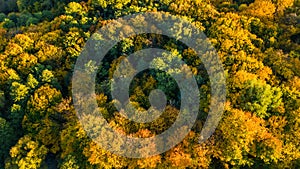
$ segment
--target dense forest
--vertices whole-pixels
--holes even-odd
[[[122,0],[0,0],[0,159],[0,168],[11,169],[18,168],[23,169],[52,168],[68,169],[121,168],[270,168],[300,168],[300,0],[294,0]],[[199,114],[192,129],[184,139],[174,147],[164,153],[146,158],[129,158],[120,156],[105,150],[89,137],[79,121],[74,107],[72,95],[72,76],[75,63],[87,41],[96,31],[119,17],[146,12],[162,12],[183,17],[205,34],[217,52],[223,66],[226,78],[226,101],[222,118],[212,136],[199,144],[200,133],[209,112],[211,87],[208,75],[202,62],[190,48],[175,39],[155,34],[143,34],[127,38],[121,41],[106,54],[102,64],[98,69],[95,88],[97,105],[112,128],[129,135],[143,138],[157,135],[170,127],[177,117],[180,107],[180,92],[174,80],[165,73],[157,70],[143,71],[136,76],[130,85],[130,100],[135,107],[141,110],[148,110],[150,103],[148,97],[151,91],[158,88],[165,92],[167,105],[164,111],[164,115],[151,123],[135,123],[121,116],[115,106],[116,100],[111,97],[110,81],[122,59],[134,52],[151,47],[155,47],[167,50],[176,56],[165,54],[164,58],[156,63],[156,67],[167,67],[173,60],[180,59],[187,64],[196,80],[200,93]]]

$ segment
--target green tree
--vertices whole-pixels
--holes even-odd
[[[11,125],[5,119],[0,117],[0,164],[1,162],[0,167],[4,167],[4,161],[9,155],[9,150],[12,145],[13,145],[16,140],[16,137],[13,129]]]
[[[276,110],[276,108],[282,105],[282,97],[281,99],[282,93],[280,89],[281,88],[272,88],[270,85],[266,84],[262,81],[253,79],[254,80],[248,81],[244,84],[245,86],[242,90],[237,100],[237,106],[244,110],[252,112],[261,118],[266,118],[272,115],[272,111]]]
[[[4,91],[0,90],[0,109],[4,108],[6,100]]]

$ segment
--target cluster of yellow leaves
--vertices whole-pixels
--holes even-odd
[[[61,98],[61,93],[57,89],[53,88],[48,85],[43,85],[35,91],[33,95],[28,102],[28,110],[29,112],[25,114],[23,120],[22,124],[23,128],[35,133],[36,139],[40,141],[45,145],[50,146],[50,151],[54,153],[59,151],[59,133],[60,125],[52,121],[49,117],[57,113],[54,108],[55,105],[60,102]]]
[[[15,146],[11,148],[10,152],[10,156],[11,156],[8,160],[5,165],[5,168],[9,168],[30,169],[36,169],[40,168],[43,161],[46,157],[47,152],[48,154],[48,149],[43,145],[39,144],[39,142],[33,141],[33,140],[30,136],[26,135],[25,136],[21,138]]]
[[[34,55],[26,53],[23,53],[18,56],[14,57],[12,61],[15,66],[19,72],[22,72],[24,74],[28,74],[32,68],[32,67],[38,63],[38,59]]]
[[[23,50],[27,51],[31,50],[34,46],[34,41],[28,36],[24,34],[17,34],[11,41],[11,43],[14,43],[20,45],[23,49]]]
[[[296,0],[273,0],[273,1],[276,5],[276,11],[280,16],[283,15],[284,10],[289,7],[292,6],[295,1]]]
[[[167,154],[167,158],[170,162],[170,165],[177,168],[185,168],[190,166],[192,161],[191,155],[187,153],[185,153],[183,148],[179,145],[174,148]]]
[[[244,16],[239,16],[238,14],[232,13],[226,13],[225,15],[217,19],[210,28],[209,31],[210,36],[213,44],[218,50],[219,48],[219,53],[221,53],[221,57],[226,54],[227,55],[232,54],[236,54],[240,51],[246,52],[247,53],[251,53],[255,51],[256,51],[256,47],[253,43],[253,40],[257,42],[262,43],[261,39],[256,37],[256,35],[251,33],[248,29],[252,18],[248,18]]]
[[[250,4],[248,8],[244,11],[243,12],[244,14],[253,16],[258,17],[264,19],[272,19],[274,16],[275,11],[276,13],[276,8],[275,4],[273,4],[271,0],[255,0],[254,3]]]
[[[170,1],[168,10],[176,14],[178,14],[182,16],[189,16],[194,18],[199,21],[208,20],[206,19],[212,18],[218,13],[216,9],[214,7],[210,2],[211,1],[203,0],[177,0],[173,1]]]
[[[112,168],[121,168],[122,166],[126,166],[127,162],[128,164],[127,158],[122,157],[109,152],[103,149],[96,143],[92,141],[91,141],[89,145],[84,149],[83,154],[87,157],[90,164],[100,166],[98,167],[107,169]]]
[[[35,46],[40,49],[37,53],[36,55],[39,60],[39,63],[42,63],[46,61],[51,61],[55,62],[59,61],[59,60],[63,54],[64,53],[62,49],[53,45],[48,44],[42,41],[41,41]]]

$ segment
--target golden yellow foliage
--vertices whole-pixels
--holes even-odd
[[[255,0],[254,3],[251,3],[246,10],[243,11],[244,14],[253,16],[264,19],[272,19],[274,16],[275,11],[276,13],[276,8],[275,4],[273,4],[271,0]]]
[[[279,16],[283,15],[284,10],[289,7],[292,6],[295,1],[296,0],[273,0],[276,5],[276,12]]]
[[[177,168],[184,168],[188,167],[192,165],[192,159],[190,154],[184,152],[184,149],[180,146],[182,145],[178,145],[170,150],[167,155],[167,160],[170,161],[170,165]]]

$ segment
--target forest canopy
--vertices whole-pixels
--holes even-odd
[[[94,168],[246,168],[300,168],[300,0],[147,0],[143,1],[127,0],[0,0],[0,155],[0,168],[11,169],[17,168],[24,169],[51,168],[69,169]],[[169,128],[175,121],[180,111],[181,97],[178,85],[168,74],[182,70],[171,70],[166,68],[175,60],[182,60],[187,64],[191,74],[195,77],[200,95],[199,112],[193,128],[183,140],[167,152],[147,158],[126,158],[107,151],[93,141],[87,134],[79,120],[74,107],[72,95],[72,77],[75,64],[89,38],[99,29],[123,16],[147,12],[162,12],[184,18],[206,35],[218,54],[226,75],[226,99],[224,113],[215,131],[209,139],[199,144],[200,134],[209,112],[211,100],[211,85],[208,73],[203,64],[203,60],[199,59],[193,50],[175,39],[157,34],[141,34],[127,38],[119,42],[106,54],[102,64],[95,68],[92,63],[86,65],[91,71],[97,69],[95,90],[98,107],[110,126],[121,133],[141,138],[156,136]],[[131,103],[139,110],[147,110],[150,106],[149,96],[154,89],[159,89],[165,93],[167,103],[162,116],[151,123],[136,123],[124,118],[114,105],[120,100],[112,99],[110,81],[119,70],[118,67],[123,59],[138,50],[155,47],[170,51],[154,63],[153,67],[168,70],[167,72],[155,70],[144,71],[136,75],[130,84],[129,95]],[[82,119],[87,122],[101,120],[87,116]],[[115,140],[111,135],[102,135],[108,140]],[[161,143],[152,143],[155,150]]]

